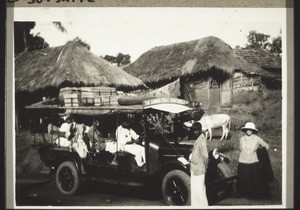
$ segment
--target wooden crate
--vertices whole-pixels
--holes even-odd
[[[116,96],[117,94],[116,88],[108,87],[82,87],[81,90],[81,102],[83,106],[94,106],[109,105],[110,102],[108,101],[111,99],[106,97],[112,96]]]
[[[115,95],[117,96],[99,96],[94,99],[94,105],[97,106],[103,106],[118,105],[118,100],[119,96]]]
[[[66,98],[70,98],[70,94],[77,94],[77,99],[81,99],[80,98],[81,91],[78,88],[74,87],[68,87],[64,88],[61,88],[59,94],[59,100],[63,105],[65,101],[65,95],[67,95]],[[73,98],[76,96],[72,96]]]
[[[78,107],[79,105],[78,94],[76,93],[73,93],[69,94],[64,94],[64,105],[67,107],[74,107],[72,106]]]
[[[108,105],[117,104],[117,98],[115,97],[118,97],[117,93],[116,88],[112,87],[68,87],[64,88],[61,88],[60,91],[59,95],[59,99],[62,104],[66,106],[97,106]]]
[[[102,97],[98,96],[94,98],[94,105],[97,106],[101,106],[101,98]]]
[[[98,95],[92,92],[82,92],[81,95],[81,102],[83,106],[94,106],[95,103],[94,100]]]
[[[112,87],[81,87],[80,89],[82,93],[84,92],[93,93],[98,96],[107,95],[115,95],[117,93],[116,88]]]

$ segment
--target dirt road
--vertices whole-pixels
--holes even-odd
[[[164,200],[160,196],[150,192],[147,190],[142,188],[114,185],[95,182],[85,182],[80,194],[72,196],[67,196],[60,193],[57,189],[54,181],[50,180],[45,182],[37,183],[27,183],[25,182],[17,184],[16,191],[16,204],[19,206],[165,206]]]
[[[72,206],[77,207],[81,206],[98,207],[104,206],[102,207],[131,206],[167,207],[161,195],[150,191],[147,189],[136,187],[132,187],[108,184],[92,181],[85,182],[83,186],[80,194],[72,196],[66,196],[58,192],[54,181],[50,179],[43,181],[17,181],[16,192],[16,202],[17,206],[41,206],[43,207],[52,206],[56,207],[61,206]],[[213,205],[216,206],[238,206],[261,205],[281,205],[278,199],[258,200],[240,198],[228,197],[230,198],[223,199]]]

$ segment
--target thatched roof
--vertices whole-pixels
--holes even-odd
[[[16,91],[34,91],[38,89],[42,89],[48,87],[59,87],[66,82],[76,85],[87,86],[94,86],[135,87],[143,85],[143,82],[139,79],[129,74],[100,57],[93,54],[81,44],[70,40],[66,45],[53,48],[49,48],[30,52],[26,52],[22,54],[15,59],[15,77]]]
[[[234,50],[230,46],[220,39],[214,36],[210,36],[201,39],[164,46],[155,47],[141,55],[137,60],[124,69],[124,70],[146,82],[153,82],[161,80],[164,80],[185,75],[190,75],[201,72],[206,72],[213,68],[218,69],[226,73],[231,74],[236,70],[241,70],[245,72],[252,72],[256,73],[261,71],[261,68],[248,62],[241,57],[235,54]]]
[[[257,64],[259,67],[264,68],[281,68],[281,58],[280,56],[276,56],[273,54],[265,50],[259,49],[252,49],[254,48],[249,49],[245,49],[239,48],[240,49],[235,49],[235,52],[246,60],[251,63]]]

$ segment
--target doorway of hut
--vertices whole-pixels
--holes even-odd
[[[215,80],[211,80],[210,84],[203,85],[205,84],[203,83],[194,86],[193,94],[197,102],[201,102],[202,105],[208,114],[216,113],[220,111],[222,106],[223,107],[230,107],[232,103],[232,92],[231,85],[230,81],[226,81],[222,83],[219,83]]]

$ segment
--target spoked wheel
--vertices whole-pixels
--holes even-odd
[[[165,200],[168,205],[190,205],[191,198],[190,197],[190,179],[188,175],[184,172],[179,170],[173,170],[166,174],[166,175],[163,180],[162,187],[162,192]]]
[[[72,195],[76,193],[79,187],[81,182],[78,171],[74,163],[70,161],[65,162],[61,163],[56,172],[56,176],[55,179],[57,187],[59,190],[61,192],[66,195]]]

